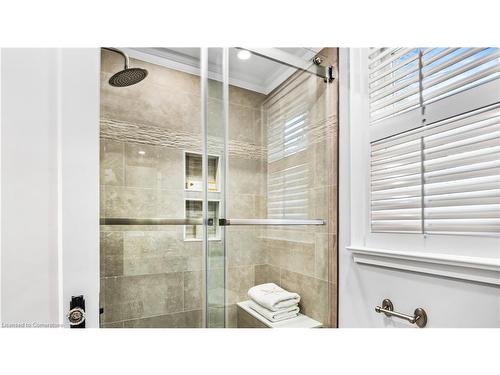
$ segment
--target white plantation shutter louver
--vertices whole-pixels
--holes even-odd
[[[430,48],[423,51],[422,62],[422,95],[424,104],[434,100],[441,99],[474,86],[491,80],[500,78],[500,50],[497,48]]]
[[[377,233],[411,233],[500,236],[500,50],[495,48],[373,48],[368,57],[368,73],[371,140],[371,231]]]
[[[369,87],[370,109],[370,120],[373,122],[395,115],[416,107],[419,103],[419,53],[417,48],[383,48],[376,50],[369,55]]]
[[[370,122],[373,124],[388,118],[446,97],[488,81],[500,78],[500,50],[496,48],[380,48],[372,50],[368,59],[369,83]]]
[[[372,143],[371,180],[371,227],[373,232],[485,235],[500,235],[500,104],[447,119],[400,135]]]
[[[421,205],[422,201],[421,160],[421,141],[418,134],[406,137],[400,137],[372,144],[371,153],[371,227],[373,232],[422,233],[422,214]]]

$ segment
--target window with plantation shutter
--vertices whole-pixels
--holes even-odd
[[[372,48],[368,57],[368,94],[371,137],[370,184],[370,225],[372,233],[407,233],[500,236],[500,52],[498,48]]]
[[[373,232],[486,235],[500,235],[500,104],[454,117],[399,135],[372,144],[371,159],[371,227]]]

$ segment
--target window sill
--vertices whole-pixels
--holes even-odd
[[[403,270],[447,277],[496,285],[500,285],[500,259],[496,258],[471,257],[465,256],[457,256],[435,253],[424,253],[397,251],[352,246],[346,248],[353,253],[353,260],[357,263]]]

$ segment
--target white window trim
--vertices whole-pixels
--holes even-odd
[[[363,67],[368,49],[350,49],[342,48],[340,52],[340,76],[339,80],[340,94],[340,145],[339,185],[340,203],[339,211],[340,223],[340,233],[339,242],[341,249],[346,249],[352,253],[353,261],[357,263],[461,279],[490,284],[500,285],[500,238],[487,238],[468,236],[399,234],[371,233],[369,216],[370,198],[369,188],[370,184],[369,166],[370,156],[370,140],[368,109],[367,71]],[[474,256],[470,255],[474,248]]]

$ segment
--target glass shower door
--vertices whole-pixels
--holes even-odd
[[[327,327],[336,325],[336,297],[334,285],[336,281],[336,121],[336,83],[332,82],[337,50],[330,49],[316,50],[304,48],[276,49],[208,49],[207,54],[211,67],[217,67],[212,79],[208,80],[207,116],[208,154],[214,146],[221,159],[221,207],[219,219],[221,238],[220,246],[214,242],[207,241],[207,299],[208,325],[216,327],[247,327],[248,321],[242,308],[245,304],[248,289],[259,284],[271,282],[301,295],[301,312]]]
[[[101,58],[101,182],[101,282],[100,305],[102,309],[100,326],[107,328],[193,328],[206,326],[205,291],[206,269],[205,238],[216,238],[218,234],[217,226],[218,202],[209,202],[208,206],[204,205],[205,176],[216,176],[219,170],[216,158],[209,157],[209,172],[204,171],[205,149],[202,128],[202,103],[200,94],[203,81],[200,71],[200,50],[196,48],[167,49],[163,48],[127,48],[122,50],[130,56],[130,66],[147,70],[147,77],[139,83],[125,87],[114,87],[108,81],[118,70],[123,69],[123,56],[104,49]]]

